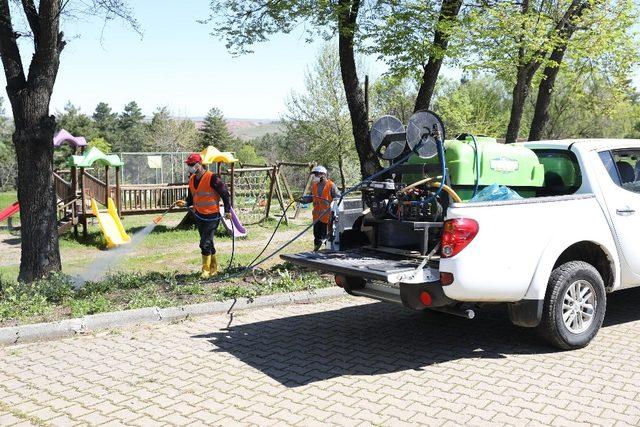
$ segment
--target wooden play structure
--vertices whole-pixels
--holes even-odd
[[[82,226],[83,236],[87,235],[88,220],[96,215],[91,207],[91,198],[106,208],[112,198],[118,217],[166,212],[178,200],[186,199],[188,192],[188,183],[150,184],[133,184],[121,185],[121,170],[123,163],[118,155],[108,155],[94,147],[89,150],[83,137],[74,137],[65,131],[61,131],[54,140],[54,145],[58,147],[67,142],[75,151],[67,162],[68,169],[55,170],[54,175],[55,188],[58,200],[58,218],[60,235],[73,228],[74,235],[78,236],[78,227]],[[274,211],[276,202],[281,215],[285,210],[287,205],[303,194],[308,192],[311,184],[310,171],[315,163],[300,163],[280,162],[274,165],[245,165],[236,168],[238,161],[231,153],[219,151],[213,147],[208,147],[202,151],[203,162],[211,170],[221,175],[228,186],[235,210],[245,223],[256,223],[266,220]],[[304,182],[304,188],[300,185],[292,186],[287,177],[287,173],[297,173],[296,182]],[[298,205],[291,216],[296,217],[299,211]],[[284,219],[288,224],[289,218],[286,214]],[[179,211],[187,208],[174,208]]]

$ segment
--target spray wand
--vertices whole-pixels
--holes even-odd
[[[168,214],[170,210],[174,208],[177,205],[178,201],[176,201],[164,212],[153,220],[153,221],[156,225],[159,224],[166,214]]]

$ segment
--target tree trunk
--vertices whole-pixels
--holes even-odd
[[[536,102],[534,116],[532,120],[528,141],[539,141],[543,136],[544,130],[550,117],[548,112],[555,84],[561,63],[568,45],[564,44],[552,52],[550,59],[556,63],[556,66],[547,66],[543,72],[543,78],[538,88],[538,94]]]
[[[364,93],[360,85],[357,73],[354,50],[354,36],[356,29],[356,23],[360,0],[340,0],[340,11],[338,19],[340,69],[351,120],[356,149],[360,162],[361,174],[363,178],[371,175],[382,168],[370,144],[369,137],[369,130]]]
[[[18,280],[29,282],[61,269],[61,265],[58,242],[55,189],[53,179],[53,137],[55,129],[55,118],[49,115],[49,104],[59,66],[59,56],[65,44],[62,33],[59,34],[60,0],[41,0],[37,9],[33,0],[22,0],[23,9],[32,32],[34,52],[29,67],[28,77],[25,73],[17,43],[17,35],[13,28],[8,0],[0,0],[0,53],[7,83],[7,94],[11,103],[15,128],[13,137],[18,167],[18,200],[20,204],[21,230],[21,262]]]
[[[338,156],[338,163],[341,181],[341,192],[343,192],[346,188],[346,180],[344,172],[344,157],[342,153],[341,152]]]
[[[447,32],[442,30],[441,26],[448,21],[455,20],[460,11],[462,4],[462,0],[443,0],[433,40],[434,53],[430,55],[427,63],[424,67],[423,78],[415,102],[414,111],[428,109],[430,105],[443,61],[445,52],[448,46],[449,36]]]
[[[552,51],[549,58],[553,66],[549,65],[544,69],[543,74],[544,78],[539,85],[534,115],[531,125],[528,141],[536,141],[541,139],[549,118],[548,110],[550,105],[552,95],[559,70],[570,40],[577,28],[574,22],[575,19],[581,17],[587,8],[593,5],[588,2],[578,2],[574,0],[572,4],[565,14],[565,24],[559,28],[558,32],[563,40],[561,44]]]
[[[506,143],[516,143],[518,138],[526,100],[529,94],[530,86],[533,74],[528,72],[527,67],[523,66],[518,68],[517,79],[512,94],[512,103],[510,115],[510,119],[506,135]]]
[[[18,163],[18,200],[20,204],[21,230],[21,260],[18,280],[29,282],[61,269],[61,262],[58,243],[56,208],[56,197],[53,179],[53,146],[52,142],[55,130],[55,119],[48,116],[48,100],[34,98],[26,101],[25,110],[16,112],[21,117],[15,116],[16,128],[13,137]],[[34,115],[28,114],[26,110],[37,111]]]

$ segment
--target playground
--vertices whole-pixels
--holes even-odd
[[[70,296],[51,299],[35,287],[27,288],[15,282],[20,265],[20,219],[16,193],[0,193],[0,281],[1,289],[16,289],[16,298],[23,298],[24,306],[0,307],[0,325],[56,319],[110,310],[198,302],[240,296],[258,295],[264,292],[294,290],[327,285],[327,281],[319,276],[292,270],[275,257],[263,264],[258,271],[245,277],[201,280],[197,274],[201,257],[198,246],[199,236],[188,209],[176,207],[176,201],[186,198],[189,184],[182,182],[136,183],[118,155],[103,153],[96,148],[88,148],[85,139],[61,130],[53,141],[57,149],[63,146],[72,151],[61,168],[55,171],[54,178],[58,203],[58,227],[64,280]],[[240,165],[232,154],[209,147],[202,151],[203,164],[220,175],[229,188],[234,207],[231,219],[222,221],[215,238],[221,277],[236,272],[250,263],[273,235],[267,252],[290,240],[311,222],[311,208],[293,202],[309,189],[309,171],[313,164]],[[137,176],[153,175],[162,155],[145,154],[149,170]],[[312,248],[310,236],[294,242],[289,248],[296,251]],[[180,160],[174,164],[172,178],[181,176],[184,165]],[[47,302],[41,308],[33,304],[40,296]]]

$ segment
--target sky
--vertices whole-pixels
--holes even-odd
[[[51,112],[62,111],[67,100],[81,108],[82,112],[90,115],[98,102],[105,101],[117,112],[128,102],[134,99],[148,116],[160,106],[167,106],[174,116],[203,117],[211,107],[219,107],[228,118],[278,119],[284,108],[285,100],[290,91],[303,89],[304,71],[313,61],[323,42],[306,43],[301,33],[274,36],[271,41],[256,46],[255,53],[234,57],[227,52],[223,42],[210,35],[212,27],[195,22],[209,15],[209,0],[158,1],[150,0],[128,0],[144,32],[143,38],[120,22],[114,20],[108,24],[101,39],[103,25],[100,20],[66,22],[64,29],[68,42],[61,56],[61,64],[51,103]],[[23,57],[26,63],[30,56],[24,48]],[[10,113],[4,89],[6,114]],[[5,87],[4,74],[0,82]]]

